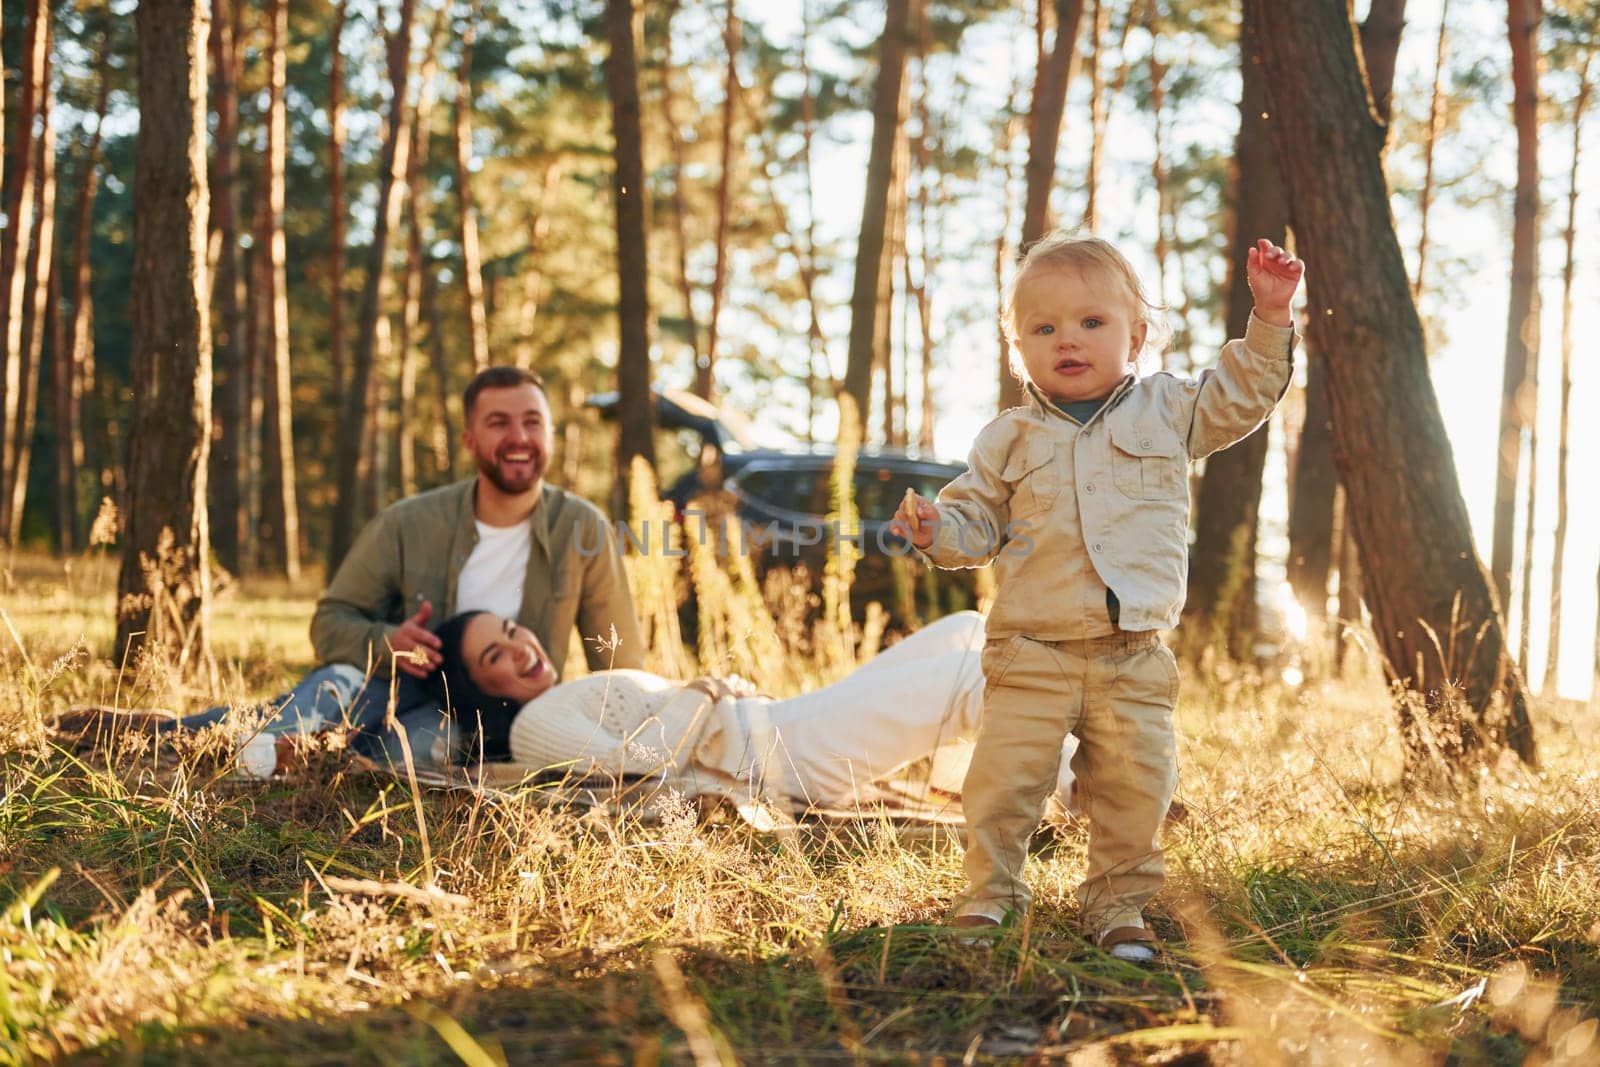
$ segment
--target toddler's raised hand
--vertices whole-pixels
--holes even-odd
[[[908,488],[891,524],[891,530],[908,539],[916,548],[926,551],[933,544],[933,524],[939,519],[937,509],[930,503],[922,498],[912,489]]]
[[[1304,273],[1304,262],[1291,255],[1287,251],[1265,239],[1260,239],[1247,255],[1247,280],[1254,298],[1256,314],[1265,321],[1281,326],[1292,326],[1291,304]]]

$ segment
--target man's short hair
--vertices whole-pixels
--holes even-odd
[[[477,373],[466,386],[463,395],[463,417],[470,420],[477,396],[485,389],[513,388],[524,385],[532,385],[544,393],[546,389],[543,379],[534,371],[512,366],[491,366]]]

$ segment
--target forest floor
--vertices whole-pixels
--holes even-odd
[[[961,884],[959,846],[949,830],[905,830],[875,817],[772,835],[680,805],[651,822],[580,817],[521,794],[503,799],[423,790],[351,772],[335,753],[287,779],[240,781],[215,737],[165,753],[127,747],[78,758],[53,745],[44,724],[72,702],[178,707],[277,693],[310,666],[306,634],[314,592],[250,583],[222,591],[213,618],[219,676],[187,690],[157,664],[120,670],[108,660],[115,572],[111,559],[14,557],[0,574],[0,957],[0,1062],[307,1063],[985,1062],[1034,1058],[1085,1063],[1600,1063],[1600,732],[1577,704],[1537,707],[1541,769],[1502,764],[1468,775],[1403,773],[1394,710],[1381,681],[1312,682],[1295,689],[1225,667],[1187,671],[1180,714],[1183,818],[1167,828],[1169,883],[1151,911],[1166,948],[1159,964],[1140,968],[1095,951],[1076,934],[1072,890],[1084,870],[1085,836],[1072,826],[1040,836],[1029,871],[1038,902],[1029,922],[973,945],[939,925]]]

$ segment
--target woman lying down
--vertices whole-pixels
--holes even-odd
[[[467,612],[449,618],[438,627],[443,664],[429,679],[438,703],[455,711],[441,716],[434,706],[401,712],[415,765],[438,769],[465,758],[506,759],[516,768],[588,779],[652,778],[686,796],[758,797],[799,807],[850,809],[874,793],[870,787],[953,742],[974,739],[982,709],[984,618],[973,611],[947,616],[898,642],[837,683],[783,700],[754,694],[735,680],[700,679],[684,684],[641,670],[609,670],[562,683],[536,636],[513,621],[487,612]],[[273,705],[278,710],[241,756],[241,767],[269,774],[292,759],[292,739],[336,724],[292,693]],[[378,714],[384,692],[346,707],[346,721],[358,731],[352,747],[370,758],[401,764],[401,752]],[[1052,804],[1069,810],[1075,737],[1067,735]],[[220,708],[142,728],[152,732],[191,729],[221,721]],[[387,689],[380,679],[368,689]]]

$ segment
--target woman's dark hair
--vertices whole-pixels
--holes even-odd
[[[430,693],[466,733],[466,753],[481,754],[484,760],[506,760],[510,758],[509,737],[510,723],[522,706],[518,700],[488,694],[473,681],[461,646],[468,624],[476,617],[490,613],[482,611],[465,611],[452,616],[440,624],[434,632],[440,638],[442,662],[438,670],[429,675],[425,683]]]

